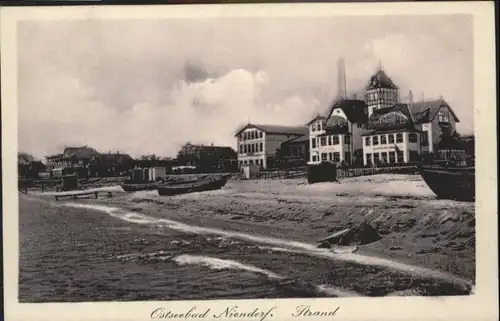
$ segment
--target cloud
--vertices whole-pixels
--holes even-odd
[[[124,112],[118,112],[114,109],[94,100],[76,79],[61,75],[52,75],[44,87],[37,88],[50,94],[42,95],[43,99],[22,102],[37,107],[26,109],[20,115],[20,122],[24,125],[20,137],[20,145],[42,158],[46,152],[55,152],[64,145],[79,145],[88,144],[104,152],[118,150],[136,155],[154,153],[165,156],[174,156],[181,145],[187,142],[234,146],[234,134],[239,125],[246,123],[249,119],[253,122],[280,124],[303,124],[317,105],[316,101],[305,102],[299,97],[290,97],[278,103],[261,102],[262,93],[270,89],[270,79],[264,71],[253,73],[239,68],[217,78],[210,78],[203,81],[189,83],[183,80],[165,92],[167,105],[157,105],[146,102],[136,104]],[[58,88],[60,94],[52,96],[50,88]],[[46,149],[48,140],[51,144],[50,150]],[[36,135],[39,131],[49,135]],[[47,69],[43,77],[48,78]]]
[[[118,149],[135,155],[145,153],[174,155],[180,143],[187,141],[233,145],[235,128],[247,121],[288,125],[303,124],[315,113],[325,111],[337,93],[337,59],[342,56],[346,59],[347,87],[349,92],[360,94],[380,60],[385,71],[401,89],[402,98],[411,88],[417,98],[423,93],[428,98],[443,95],[461,119],[459,130],[473,131],[472,20],[467,16],[387,16],[341,17],[277,19],[200,19],[55,21],[21,22],[18,29],[18,56],[19,140],[21,149],[41,156],[59,151],[64,145],[89,144],[103,151]]]

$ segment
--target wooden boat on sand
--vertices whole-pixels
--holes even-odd
[[[191,193],[196,192],[200,192],[220,189],[225,186],[231,175],[226,175],[221,177],[207,177],[201,178],[195,181],[179,182],[175,184],[168,184],[170,183],[160,185],[157,189],[160,196],[171,196],[175,195]]]
[[[475,167],[451,167],[429,166],[422,166],[419,170],[423,179],[432,191],[441,199],[446,199],[471,202],[475,201]]]
[[[132,192],[149,190],[153,190],[157,189],[158,185],[164,182],[162,181],[158,182],[154,182],[134,183],[130,182],[128,183],[126,182],[120,185],[122,189],[126,192]]]

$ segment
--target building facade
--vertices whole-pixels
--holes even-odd
[[[361,166],[417,162],[426,154],[435,153],[435,147],[444,133],[455,133],[455,125],[459,120],[447,102],[443,99],[414,102],[410,91],[409,101],[405,103],[400,102],[399,88],[385,72],[379,68],[370,78],[363,95],[366,100],[348,99],[340,98],[331,106],[326,114],[317,116],[308,123],[310,151],[309,164],[317,164],[323,162],[330,162],[355,166]]]
[[[178,151],[177,160],[178,165],[195,167],[198,171],[207,172],[222,170],[230,166],[237,157],[237,153],[231,147],[225,146],[219,146],[187,143]]]
[[[67,172],[76,172],[83,176],[88,176],[88,168],[89,164],[93,158],[101,154],[94,149],[87,146],[83,146],[81,147],[66,147],[63,153],[49,156],[46,157],[46,170],[51,173],[52,176],[60,176]]]
[[[397,103],[392,106],[374,110],[369,118],[367,126],[371,131],[363,135],[363,160],[365,166],[384,164],[417,163],[427,154],[435,153],[437,145],[444,133],[455,132],[455,125],[458,119],[450,107],[443,99],[413,103],[410,92],[410,103]]]
[[[301,136],[284,141],[281,145],[277,153],[277,164],[279,168],[286,168],[302,166],[306,165],[310,158],[309,141],[309,137],[307,134]]]
[[[357,162],[361,162],[362,148],[362,141],[361,136],[365,131],[365,126],[367,118],[367,106],[364,101],[355,99],[338,99],[329,109],[326,116],[319,115],[308,123],[310,142],[310,164],[318,164],[322,162],[334,162],[332,163],[351,165]]]
[[[239,165],[255,164],[264,169],[273,168],[276,164],[277,153],[280,148],[282,143],[288,140],[302,136],[307,133],[307,127],[297,127],[270,125],[248,124],[237,132],[235,136],[237,140],[238,156],[237,155]]]

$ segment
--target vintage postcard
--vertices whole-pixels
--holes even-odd
[[[307,4],[6,8],[1,12],[2,158],[5,312],[7,320],[334,320],[494,320],[498,318],[496,126],[494,19],[492,2]]]

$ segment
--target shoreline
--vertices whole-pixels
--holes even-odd
[[[235,181],[221,191],[189,194],[173,197],[161,197],[153,192],[120,193],[110,199],[80,200],[76,202],[110,206],[159,218],[171,219],[187,224],[228,230],[313,244],[321,238],[359,222],[368,221],[382,236],[381,240],[360,246],[357,253],[383,258],[436,270],[475,282],[475,251],[474,204],[436,200],[423,189],[407,192],[394,186],[389,193],[380,193],[380,184],[404,183],[409,186],[419,184],[418,178],[394,177],[387,175],[377,175],[372,177],[351,179],[346,182],[306,186],[297,180],[285,182],[271,181]],[[391,195],[396,190],[400,195]]]

